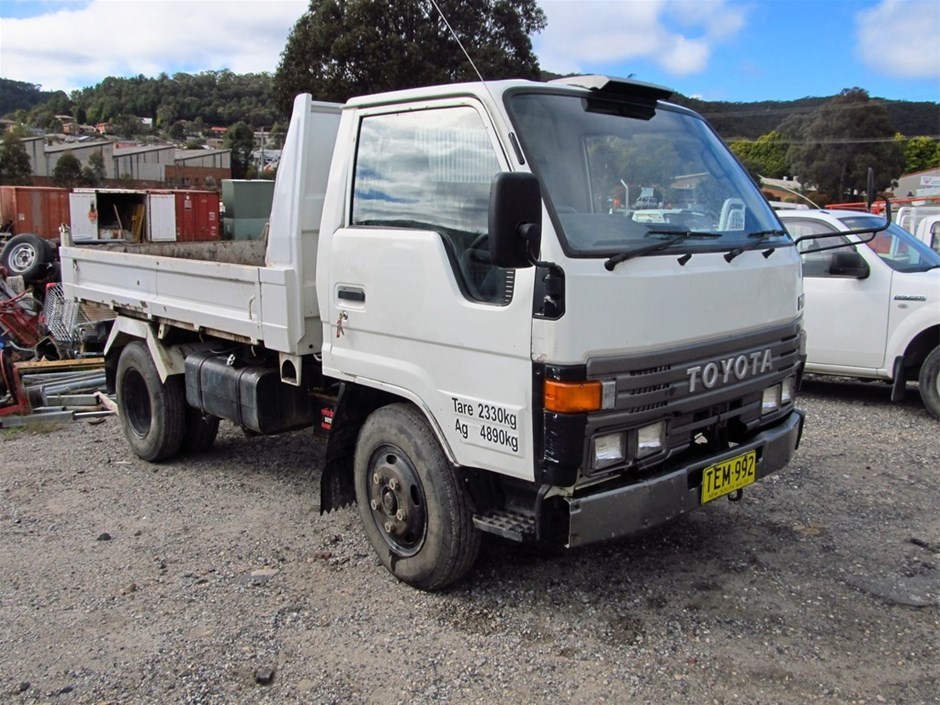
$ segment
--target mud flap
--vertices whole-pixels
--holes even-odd
[[[895,403],[902,401],[904,399],[906,388],[906,378],[904,372],[904,359],[902,355],[895,358],[893,369],[893,381],[891,395],[891,401]]]

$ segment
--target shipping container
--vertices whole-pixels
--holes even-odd
[[[222,201],[224,208],[224,239],[238,240],[260,239],[270,216],[274,190],[274,180],[246,180],[224,179],[222,183]]]
[[[130,242],[210,241],[219,239],[219,195],[215,192],[201,191],[102,189],[75,189],[70,197],[72,237],[78,241],[101,240],[124,240]]]
[[[69,189],[52,187],[22,186],[0,185],[0,231],[10,235],[32,233],[46,239],[58,240],[60,224],[70,224]]]
[[[218,193],[209,191],[177,191],[175,195],[176,215],[176,233],[178,241],[211,241],[220,239],[219,207],[220,201]]]

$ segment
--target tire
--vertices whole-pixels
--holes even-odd
[[[52,282],[61,282],[61,266],[60,262],[56,261],[51,263],[42,279]]]
[[[395,404],[378,409],[368,417],[361,430],[356,445],[354,471],[356,498],[366,535],[382,563],[398,580],[417,588],[431,591],[447,586],[462,577],[472,566],[479,552],[481,534],[473,525],[470,498],[455,469],[448,461],[422,415],[411,405]]]
[[[920,396],[927,410],[936,418],[940,419],[940,345],[931,351],[921,365],[918,382]]]
[[[182,451],[188,453],[198,453],[208,451],[213,445],[218,434],[220,418],[187,405],[185,413],[185,430],[181,446]]]
[[[10,239],[0,253],[0,260],[10,276],[20,275],[27,281],[32,281],[44,278],[46,271],[46,266],[51,259],[50,251],[43,239],[32,233],[22,233]]]
[[[180,450],[185,434],[186,407],[182,375],[171,376],[163,384],[145,343],[134,340],[121,351],[116,376],[117,406],[123,430],[131,448],[138,457],[153,462],[170,458]]]
[[[46,247],[48,255],[47,262],[55,262],[59,260],[59,243],[57,240],[43,239],[42,240]]]

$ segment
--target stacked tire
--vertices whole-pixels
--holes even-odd
[[[14,236],[5,244],[0,252],[0,261],[8,276],[22,276],[27,283],[31,283],[45,281],[55,277],[57,273],[57,242],[43,239],[33,233],[23,233]]]

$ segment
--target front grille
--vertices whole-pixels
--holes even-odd
[[[791,412],[792,403],[769,415],[760,415],[763,389],[797,372],[800,364],[800,323],[665,351],[657,354],[591,359],[586,366],[588,379],[614,380],[616,385],[615,408],[591,414],[586,425],[586,439],[598,432],[620,428],[629,429],[662,419],[667,421],[666,446],[670,455],[681,452],[705,438],[712,449],[743,441],[756,429]],[[662,455],[645,460],[640,466],[652,466],[662,461]]]
[[[800,325],[796,323],[785,327],[673,349],[656,354],[593,359],[586,364],[588,379],[616,380],[616,412],[620,415],[644,415],[667,408],[669,413],[678,417],[693,416],[718,404],[726,404],[743,408],[749,395],[760,392],[774,381],[796,372],[800,361],[799,347]]]
[[[628,373],[632,376],[640,376],[653,374],[669,370],[670,366],[662,366],[645,369],[632,370]]]
[[[666,401],[640,406],[631,407],[627,411],[632,414],[637,414],[647,412],[666,407],[668,404]]]
[[[753,438],[754,434],[793,413],[792,401],[773,412],[761,414],[764,389],[800,372],[801,361],[801,321],[787,325],[653,353],[590,358],[584,367],[546,368],[546,379],[614,381],[614,408],[582,414],[543,413],[544,429],[537,439],[544,462],[539,480],[559,486],[575,484],[578,478],[629,472],[635,479],[699,456],[704,458]],[[625,462],[592,474],[592,437],[625,431],[628,445]],[[641,459],[635,459],[636,429],[660,421],[665,421],[666,434],[664,451]]]

